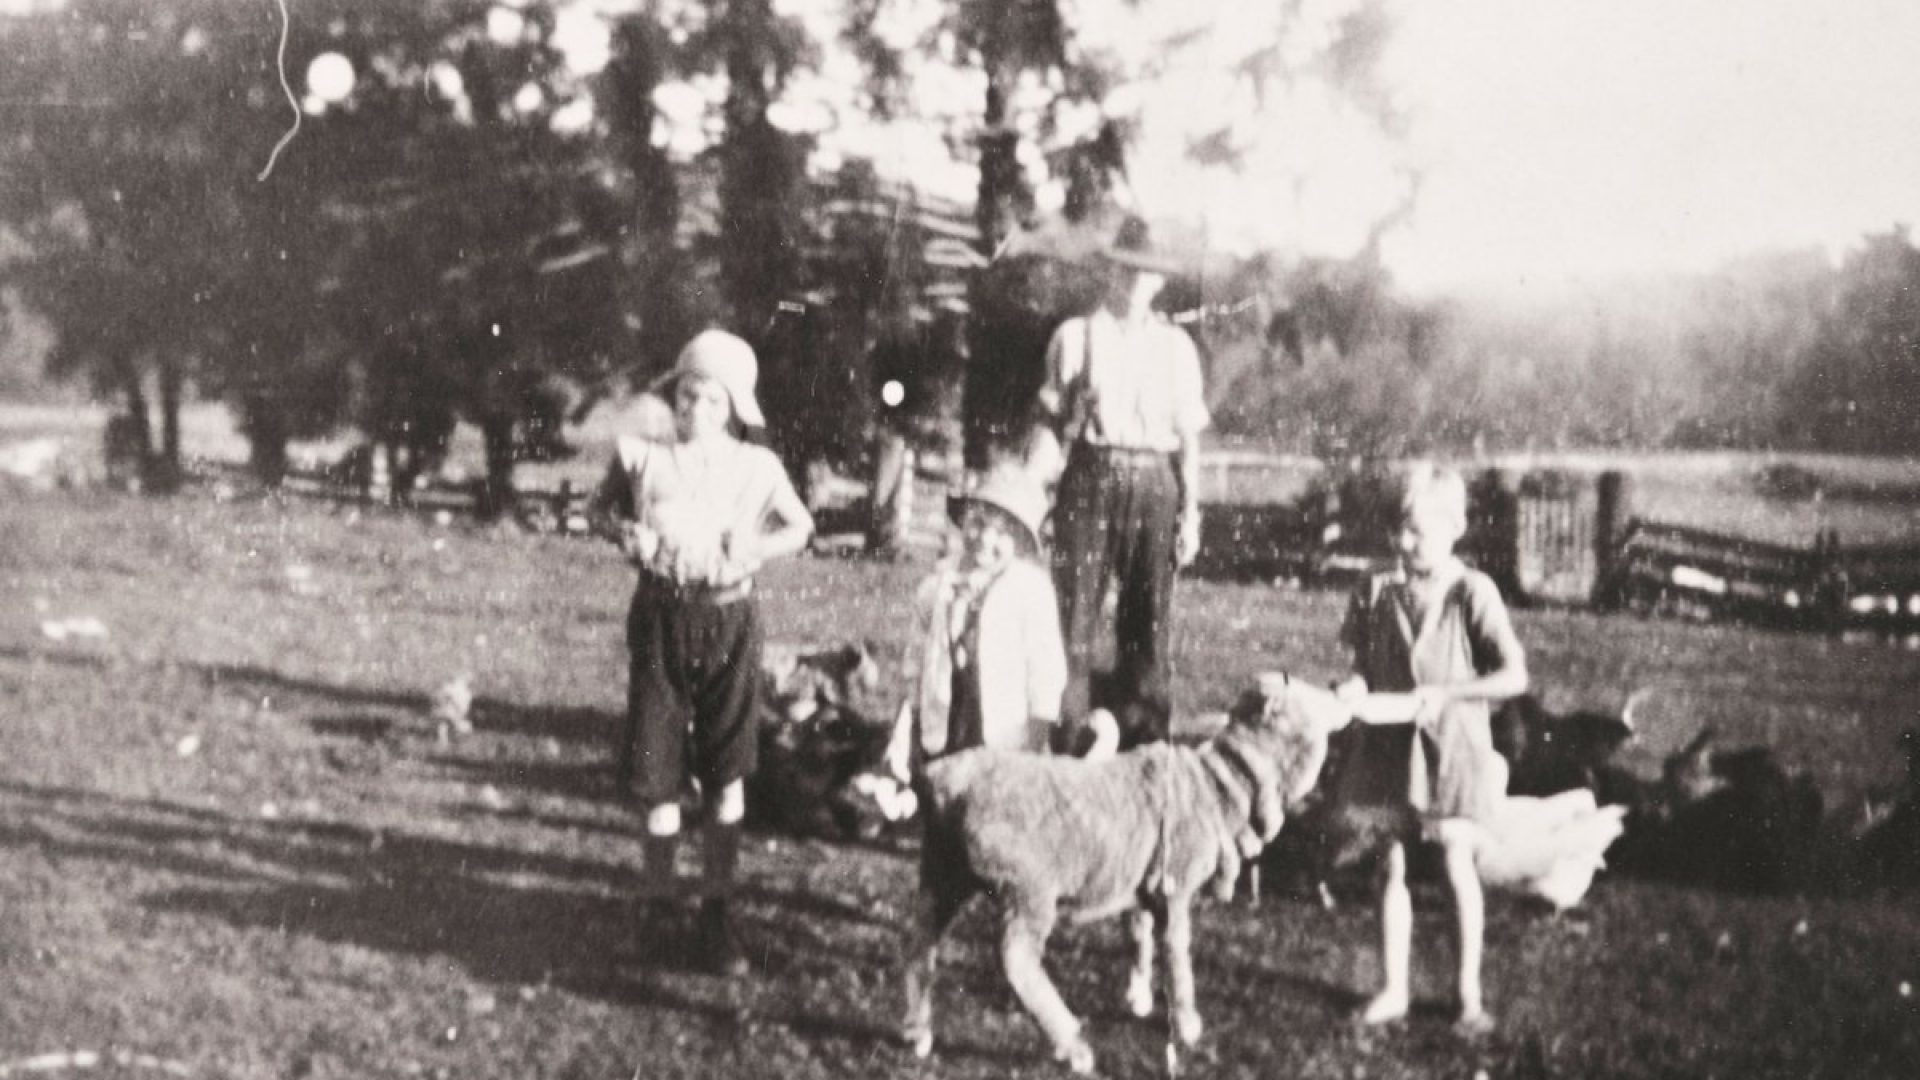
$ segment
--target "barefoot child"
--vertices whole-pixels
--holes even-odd
[[[1529,685],[1524,656],[1495,583],[1460,562],[1452,550],[1466,531],[1466,488],[1458,472],[1426,464],[1411,468],[1401,498],[1396,570],[1372,578],[1355,596],[1342,634],[1354,657],[1354,676],[1340,688],[1343,699],[1358,700],[1369,691],[1407,693],[1415,699],[1414,724],[1355,729],[1355,744],[1336,792],[1354,818],[1382,827],[1391,837],[1384,854],[1380,903],[1383,985],[1360,1014],[1364,1024],[1380,1024],[1404,1018],[1409,1006],[1412,905],[1406,882],[1406,842],[1438,843],[1455,903],[1458,935],[1458,1031],[1474,1036],[1493,1028],[1481,989],[1484,906],[1475,857],[1483,827],[1497,807],[1504,775],[1491,741],[1489,705],[1524,692]]]
[[[595,500],[597,514],[640,573],[627,620],[630,678],[626,723],[616,759],[622,792],[635,787],[647,808],[648,871],[671,875],[681,820],[681,797],[689,779],[697,780],[711,823],[705,857],[709,892],[699,918],[703,952],[718,972],[737,974],[745,967],[731,930],[728,900],[745,803],[743,781],[756,767],[758,684],[763,636],[753,592],[753,575],[765,562],[800,552],[812,534],[813,520],[774,453],[743,438],[765,422],[753,392],[758,370],[751,346],[732,334],[709,329],[684,346],[672,371],[656,385],[672,404],[676,439],[667,443],[625,438]]]

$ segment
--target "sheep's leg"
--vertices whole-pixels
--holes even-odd
[[[915,912],[907,934],[903,954],[905,1001],[902,1035],[918,1057],[927,1057],[932,1050],[932,994],[941,940],[968,897],[924,888],[918,892]]]
[[[1016,899],[1008,908],[1001,944],[1002,966],[1015,994],[1044,1031],[1054,1047],[1056,1059],[1066,1061],[1075,1072],[1089,1073],[1093,1066],[1093,1053],[1081,1034],[1081,1026],[1059,994],[1042,963],[1045,946],[1056,919],[1055,898]]]
[[[1126,992],[1126,1004],[1130,1013],[1135,1017],[1144,1018],[1151,1014],[1153,1007],[1153,983],[1156,915],[1148,907],[1142,907],[1129,915],[1129,926],[1134,948],[1134,960],[1129,976]]]
[[[1185,1045],[1192,1046],[1201,1038],[1203,1024],[1195,1003],[1194,979],[1190,953],[1191,941],[1190,897],[1174,897],[1169,899],[1161,929],[1165,960],[1170,978],[1169,1004],[1178,1038]]]

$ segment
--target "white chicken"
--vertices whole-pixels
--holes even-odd
[[[1543,899],[1560,912],[1575,906],[1584,898],[1597,871],[1605,866],[1605,851],[1624,831],[1625,806],[1598,806],[1592,790],[1580,788],[1545,797],[1508,796],[1503,799],[1476,859],[1483,881],[1491,887]]]
[[[470,712],[474,697],[471,685],[471,677],[464,673],[455,676],[435,691],[431,701],[431,714],[436,726],[436,734],[441,742],[447,742],[455,735],[470,734],[473,730]]]
[[[1487,826],[1476,862],[1486,886],[1546,900],[1559,912],[1577,905],[1586,895],[1597,872],[1605,866],[1605,850],[1624,833],[1625,806],[1599,807],[1593,790],[1580,787],[1545,797],[1507,795],[1509,772],[1505,759],[1495,754],[1496,764],[1484,781],[1501,794],[1495,816]],[[1355,722],[1389,725],[1409,723],[1419,711],[1419,699],[1412,694],[1372,693],[1349,701]]]

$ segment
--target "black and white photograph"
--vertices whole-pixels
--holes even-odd
[[[0,0],[0,1080],[836,1080],[843,1077],[1395,1080],[1892,1080],[1920,1075],[1920,131],[1920,3],[1883,0]]]

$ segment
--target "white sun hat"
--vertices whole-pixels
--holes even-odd
[[[696,375],[715,380],[727,391],[736,418],[748,427],[764,427],[766,422],[755,395],[757,376],[757,361],[752,347],[740,337],[725,331],[712,329],[700,332],[684,346],[678,355],[673,369],[655,381],[650,389],[667,397],[683,376]]]

